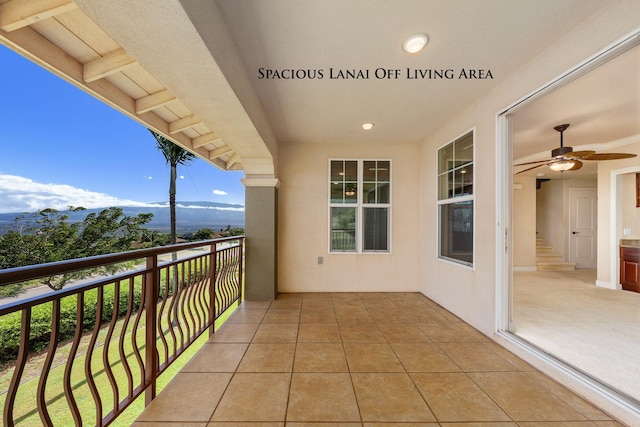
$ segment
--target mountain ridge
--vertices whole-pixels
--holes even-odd
[[[202,201],[176,201],[176,221],[178,234],[191,233],[203,228],[210,228],[217,230],[228,226],[244,228],[244,205]],[[122,209],[125,216],[136,216],[143,213],[152,213],[153,217],[150,223],[145,224],[144,228],[168,233],[170,229],[170,215],[168,202],[156,202],[141,206],[115,206]],[[61,210],[59,212],[69,216],[68,222],[81,222],[89,213],[97,213],[107,208],[93,208],[79,211]],[[15,223],[16,218],[26,214],[27,216],[34,212],[13,212],[9,213],[0,213],[0,232]]]

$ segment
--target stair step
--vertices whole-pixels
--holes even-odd
[[[536,251],[539,253],[549,253],[551,252],[553,248],[551,246],[539,245],[536,247]]]
[[[536,256],[536,260],[540,262],[549,262],[564,261],[564,259],[563,254],[551,252],[545,252],[541,253],[537,253]]]
[[[543,241],[543,239],[541,238],[536,238],[536,244],[541,245],[542,245]]]
[[[560,261],[562,262],[537,262],[536,265],[538,271],[566,271],[575,270],[576,263],[570,262]]]

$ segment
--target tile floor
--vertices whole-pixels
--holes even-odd
[[[383,423],[407,427],[424,426],[474,427],[543,426],[621,426],[606,414],[548,378],[421,294],[415,293],[366,293],[328,294],[284,294],[272,302],[245,302],[214,335],[140,416],[134,425],[138,427],[163,426],[242,427],[303,427],[310,422],[316,427],[371,427]]]

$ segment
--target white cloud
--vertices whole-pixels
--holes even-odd
[[[182,175],[179,176],[180,179],[184,179],[184,176]]]
[[[138,206],[142,207],[161,206],[118,198],[104,193],[100,193],[74,187],[66,184],[42,183],[36,182],[28,178],[12,175],[0,174],[0,212],[32,212],[40,209],[51,208],[62,210],[66,209],[70,206],[90,208],[100,208],[114,206]]]
[[[227,195],[228,193],[222,190],[216,189],[214,189],[213,192],[214,195],[218,195],[223,196]]]

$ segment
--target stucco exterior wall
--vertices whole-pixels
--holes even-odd
[[[496,329],[496,232],[498,225],[496,213],[496,189],[501,187],[495,180],[497,140],[496,119],[498,114],[565,73],[581,64],[615,42],[637,29],[640,3],[629,1],[623,1],[608,6],[541,53],[528,64],[497,87],[491,93],[468,106],[424,141],[421,148],[420,161],[420,211],[420,249],[421,257],[420,288],[423,293],[488,335],[492,335]],[[474,269],[451,264],[438,259],[433,241],[434,235],[436,192],[434,165],[433,159],[438,147],[472,127],[476,128],[475,199],[476,216],[475,251],[476,255]]]
[[[364,142],[356,145],[348,144],[317,145],[311,144],[282,144],[279,150],[281,158],[279,173],[281,184],[279,195],[279,250],[278,287],[280,292],[328,292],[419,291],[418,275],[420,259],[418,252],[417,232],[419,220],[418,144],[386,144],[382,146],[372,146]],[[329,159],[391,159],[392,166],[391,253],[351,254],[329,254],[329,200],[328,195]],[[323,258],[322,264],[318,264],[318,256]]]

